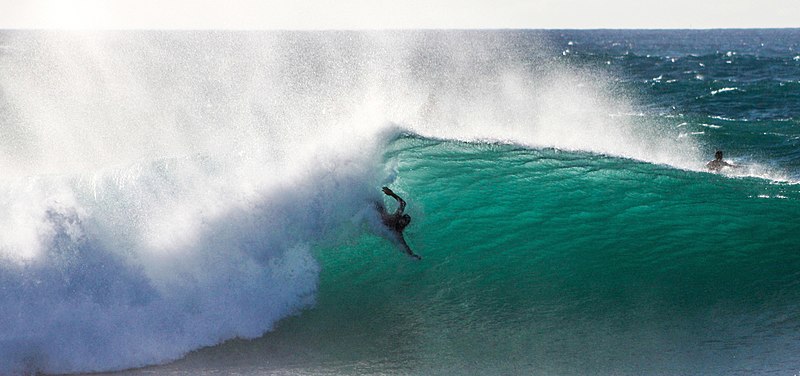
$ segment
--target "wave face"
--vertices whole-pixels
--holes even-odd
[[[800,210],[800,185],[751,177],[736,178],[584,152],[528,148],[515,145],[458,142],[407,135],[388,143],[383,160],[399,175],[393,186],[407,201],[412,221],[405,234],[414,250],[425,258],[419,262],[411,261],[385,239],[366,232],[344,243],[317,248],[316,256],[322,266],[315,308],[282,322],[277,329],[254,341],[235,341],[194,353],[176,363],[139,373],[200,374],[433,374],[579,374],[589,370],[597,374],[766,374],[796,368],[797,343],[800,257],[796,251],[800,227],[794,218]]]
[[[348,245],[321,249],[318,256],[322,267],[316,308],[282,323],[280,328],[257,341],[232,343],[193,355],[161,371],[191,374],[192,370],[255,373],[257,369],[294,374],[576,374],[589,370],[598,374],[759,374],[796,368],[797,341],[800,255],[796,252],[800,227],[794,218],[800,209],[800,186],[755,178],[735,178],[589,153],[401,137],[389,145],[385,163],[398,166],[397,190],[407,197],[413,221],[406,231],[411,247],[425,258],[419,263],[409,262],[386,241],[366,233]]]
[[[795,30],[704,35],[643,32],[133,32],[77,33],[3,32],[0,36],[0,224],[0,373],[67,373],[118,370],[169,362],[197,349],[228,341],[156,370],[180,374],[245,373],[578,373],[590,368],[597,373],[716,373],[790,369],[796,352],[798,243],[798,110],[788,99],[798,78]],[[409,262],[376,231],[373,204],[382,185],[390,185],[408,200],[413,221],[406,235],[423,262]],[[716,147],[745,168],[711,175],[702,168]]]

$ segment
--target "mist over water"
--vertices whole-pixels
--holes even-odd
[[[0,266],[0,373],[40,371],[49,373],[117,370],[167,362],[198,348],[237,338],[255,338],[272,329],[277,321],[315,305],[321,268],[316,250],[347,247],[372,232],[373,201],[380,200],[379,186],[391,184],[407,189],[403,159],[387,158],[385,153],[407,137],[583,153],[599,157],[611,156],[700,171],[705,159],[696,136],[663,117],[641,114],[641,101],[607,70],[552,57],[558,52],[550,36],[532,32],[420,32],[2,32],[0,40]],[[769,171],[744,175],[771,176]]]
[[[646,144],[646,132],[661,132],[618,116],[636,112],[622,92],[614,93],[606,73],[599,70],[571,68],[547,56],[546,38],[530,33],[483,33],[466,31],[446,33],[427,32],[315,33],[138,32],[5,34],[4,114],[8,136],[3,139],[4,170],[10,173],[69,172],[175,156],[256,151],[259,157],[285,160],[305,156],[294,148],[322,142],[345,150],[356,134],[369,139],[389,121],[413,132],[437,137],[517,142],[546,147],[570,148],[666,162],[669,148]]]
[[[342,93],[336,103],[348,103],[337,76],[312,77],[321,61],[301,64],[302,56],[273,56],[281,37],[255,41],[253,36],[209,33],[168,35],[157,33],[85,34],[7,33],[2,57],[3,87],[2,202],[4,231],[1,240],[3,337],[0,341],[1,373],[23,371],[66,372],[108,370],[158,363],[179,357],[187,351],[235,337],[252,338],[271,328],[275,321],[313,303],[319,267],[308,248],[345,223],[358,221],[375,184],[374,150],[378,139],[335,124],[360,115],[342,111],[322,116],[316,100]]]

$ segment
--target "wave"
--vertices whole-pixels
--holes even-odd
[[[200,369],[231,373],[263,372],[313,374],[378,374],[384,372],[416,374],[572,373],[589,368],[604,373],[640,374],[642,369],[661,374],[685,373],[700,369],[716,374],[793,369],[797,351],[797,268],[800,258],[795,250],[799,225],[792,219],[800,206],[799,186],[749,178],[736,178],[584,152],[530,148],[512,144],[456,142],[405,134],[387,143],[383,161],[401,177],[392,186],[404,191],[413,220],[406,233],[410,245],[425,258],[421,263],[409,262],[386,241],[366,231],[342,245],[334,244],[316,250],[321,269],[316,308],[282,322],[279,328],[254,341],[237,341],[195,353],[177,363],[143,372],[187,374]]]
[[[694,137],[681,137],[668,123],[644,117],[615,115],[636,113],[637,101],[614,88],[611,76],[598,70],[571,67],[534,54],[544,46],[536,34],[453,32],[334,32],[328,33],[144,32],[68,33],[12,33],[3,41],[11,46],[0,58],[0,104],[4,136],[0,141],[0,225],[0,368],[0,373],[36,371],[52,373],[112,370],[165,362],[198,348],[233,338],[253,338],[271,329],[276,321],[314,304],[320,267],[310,249],[321,245],[345,244],[368,226],[381,184],[404,185],[393,164],[384,162],[381,153],[403,131],[434,139],[502,143],[615,156],[691,170],[701,170],[704,162]]]
[[[710,93],[711,97],[712,96],[722,93],[734,91],[742,91],[741,89],[734,87],[726,87],[721,89],[713,90]]]

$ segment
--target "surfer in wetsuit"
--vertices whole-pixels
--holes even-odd
[[[398,209],[392,214],[388,213],[382,203],[376,202],[376,208],[380,214],[382,223],[393,232],[398,243],[403,247],[405,252],[411,257],[421,261],[421,257],[413,252],[408,245],[405,240],[402,233],[406,226],[410,223],[411,219],[409,215],[404,213],[406,202],[400,197],[387,187],[383,187],[382,190],[385,194],[393,198],[398,201]]]
[[[723,153],[721,150],[717,150],[715,154],[715,159],[707,163],[706,166],[710,171],[720,171],[724,167],[737,168],[741,166],[731,164],[723,160]]]

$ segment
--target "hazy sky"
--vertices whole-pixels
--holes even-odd
[[[364,29],[452,28],[703,28],[800,27],[800,0],[494,0],[418,0],[400,1],[378,0],[66,0],[0,0],[0,28],[141,29]]]

